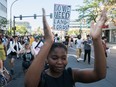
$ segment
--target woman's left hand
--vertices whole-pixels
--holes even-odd
[[[91,27],[90,34],[93,40],[100,39],[101,39],[102,28],[103,24],[104,26],[106,21],[107,21],[106,13],[106,9],[104,9],[104,11],[103,9],[99,19],[95,25],[94,26],[94,22],[91,23]]]

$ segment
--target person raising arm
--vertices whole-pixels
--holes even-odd
[[[28,87],[37,87],[40,80],[40,77],[42,72],[44,68],[45,62],[46,59],[50,49],[54,41],[54,38],[49,26],[47,22],[44,8],[42,8],[43,14],[43,28],[44,32],[45,40],[44,44],[40,50],[40,51],[37,55],[35,59],[33,61],[26,74],[25,79],[25,86]]]
[[[88,83],[97,81],[102,79],[105,78],[106,74],[106,60],[103,47],[102,44],[101,35],[102,31],[102,27],[105,23],[107,19],[106,14],[106,10],[105,8],[102,12],[100,17],[96,24],[94,26],[94,22],[91,23],[91,27],[90,34],[92,38],[93,41],[94,51],[95,60],[94,65],[94,69],[83,69],[85,70],[79,69],[74,69],[72,70],[73,74],[73,78],[75,82],[79,82]]]
[[[43,11],[43,21],[45,37],[45,42],[40,51],[33,62],[32,63],[28,70],[26,74],[25,81],[25,86],[28,87],[74,87],[74,85],[76,82],[89,83],[93,82],[98,81],[105,78],[106,74],[106,60],[102,43],[101,39],[102,27],[105,23],[107,19],[106,14],[106,10],[104,9],[101,14],[100,18],[97,22],[95,26],[93,22],[92,21],[91,27],[91,31],[90,31],[93,42],[94,47],[94,51],[95,59],[94,68],[92,69],[81,69],[75,68],[77,69],[69,68],[66,69],[66,65],[68,64],[68,60],[67,55],[68,51],[66,46],[64,44],[60,43],[53,43],[53,36],[48,25],[46,21],[44,8]],[[45,70],[44,69],[45,61],[46,59],[48,64],[49,64],[49,68]],[[42,79],[43,77],[44,81],[42,83]]]

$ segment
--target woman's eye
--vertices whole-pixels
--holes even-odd
[[[66,58],[61,58],[64,60],[66,60]]]
[[[50,57],[54,60],[55,60],[59,57],[55,56]]]
[[[55,57],[52,58],[53,60],[57,60],[57,58]]]

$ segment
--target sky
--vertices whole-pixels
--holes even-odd
[[[50,15],[49,14],[54,12],[54,4],[58,4],[71,5],[71,9],[75,9],[77,5],[82,5],[83,1],[84,0],[19,0],[15,2],[12,7],[12,19],[13,17],[13,16],[17,16],[21,15],[26,16],[33,16],[34,14],[41,15],[42,13],[42,8],[44,8],[46,12],[46,15]],[[21,20],[17,18],[16,21],[23,21],[21,22],[25,21],[29,22],[32,27],[32,29],[34,29],[38,27],[42,27],[42,18],[40,17],[36,18],[38,19],[30,18],[24,18]],[[10,10],[11,4],[16,0],[7,0],[8,4],[7,3],[8,9],[8,16],[7,16],[9,20],[10,18]],[[71,15],[70,19],[73,20],[78,18],[78,13],[74,11],[71,11]],[[50,17],[47,17],[47,20],[50,26],[53,26],[53,19],[50,19]]]

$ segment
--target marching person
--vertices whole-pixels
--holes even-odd
[[[44,45],[41,47],[40,52],[39,52],[26,73],[25,80],[25,87],[74,87],[74,86],[76,82],[89,83],[95,82],[105,78],[106,76],[106,60],[103,47],[102,45],[101,36],[102,30],[101,26],[103,26],[106,21],[106,12],[105,8],[102,12],[100,19],[98,20],[96,25],[95,26],[93,22],[91,25],[91,36],[93,40],[94,49],[95,55],[95,61],[94,68],[92,69],[81,69],[75,68],[77,69],[69,68],[66,69],[66,66],[68,62],[67,55],[68,51],[66,46],[65,46],[61,43],[54,43],[54,39],[51,31],[49,26],[46,21],[45,12],[43,8],[43,26],[44,31],[45,39]],[[44,71],[45,61],[46,59],[49,65],[49,68],[45,70]],[[36,67],[38,68],[35,68]]]
[[[31,47],[29,42],[27,42],[29,41],[25,42],[24,46],[24,50],[23,48],[19,53],[18,51],[18,54],[22,54],[22,59],[23,59],[22,63],[22,67],[24,72],[25,73],[31,64],[35,57],[35,54],[32,48]]]
[[[92,40],[90,39],[90,35],[87,35],[87,39],[83,42],[84,44],[84,62],[86,61],[86,57],[88,54],[88,64],[90,64],[91,56],[91,50]]]
[[[18,42],[18,36],[13,36],[13,40],[10,41],[10,43],[9,47],[7,51],[7,55],[9,55],[10,59],[10,64],[9,62],[10,66],[10,71],[11,75],[14,75],[14,63],[15,59],[19,56],[18,53],[22,48],[22,46],[20,42]]]
[[[83,60],[81,57],[82,50],[82,46],[83,40],[81,39],[81,35],[78,35],[76,45],[77,51],[76,49],[77,61],[78,62],[81,60]]]
[[[6,52],[6,47],[2,42],[2,38],[0,36],[0,61],[1,59],[3,63],[6,59],[7,51]]]
[[[103,36],[102,39],[102,43],[104,50],[104,51],[106,58],[108,57],[107,50],[110,48],[108,47],[106,41],[107,43],[107,40],[106,36]],[[106,66],[106,68],[109,68],[109,66]]]

